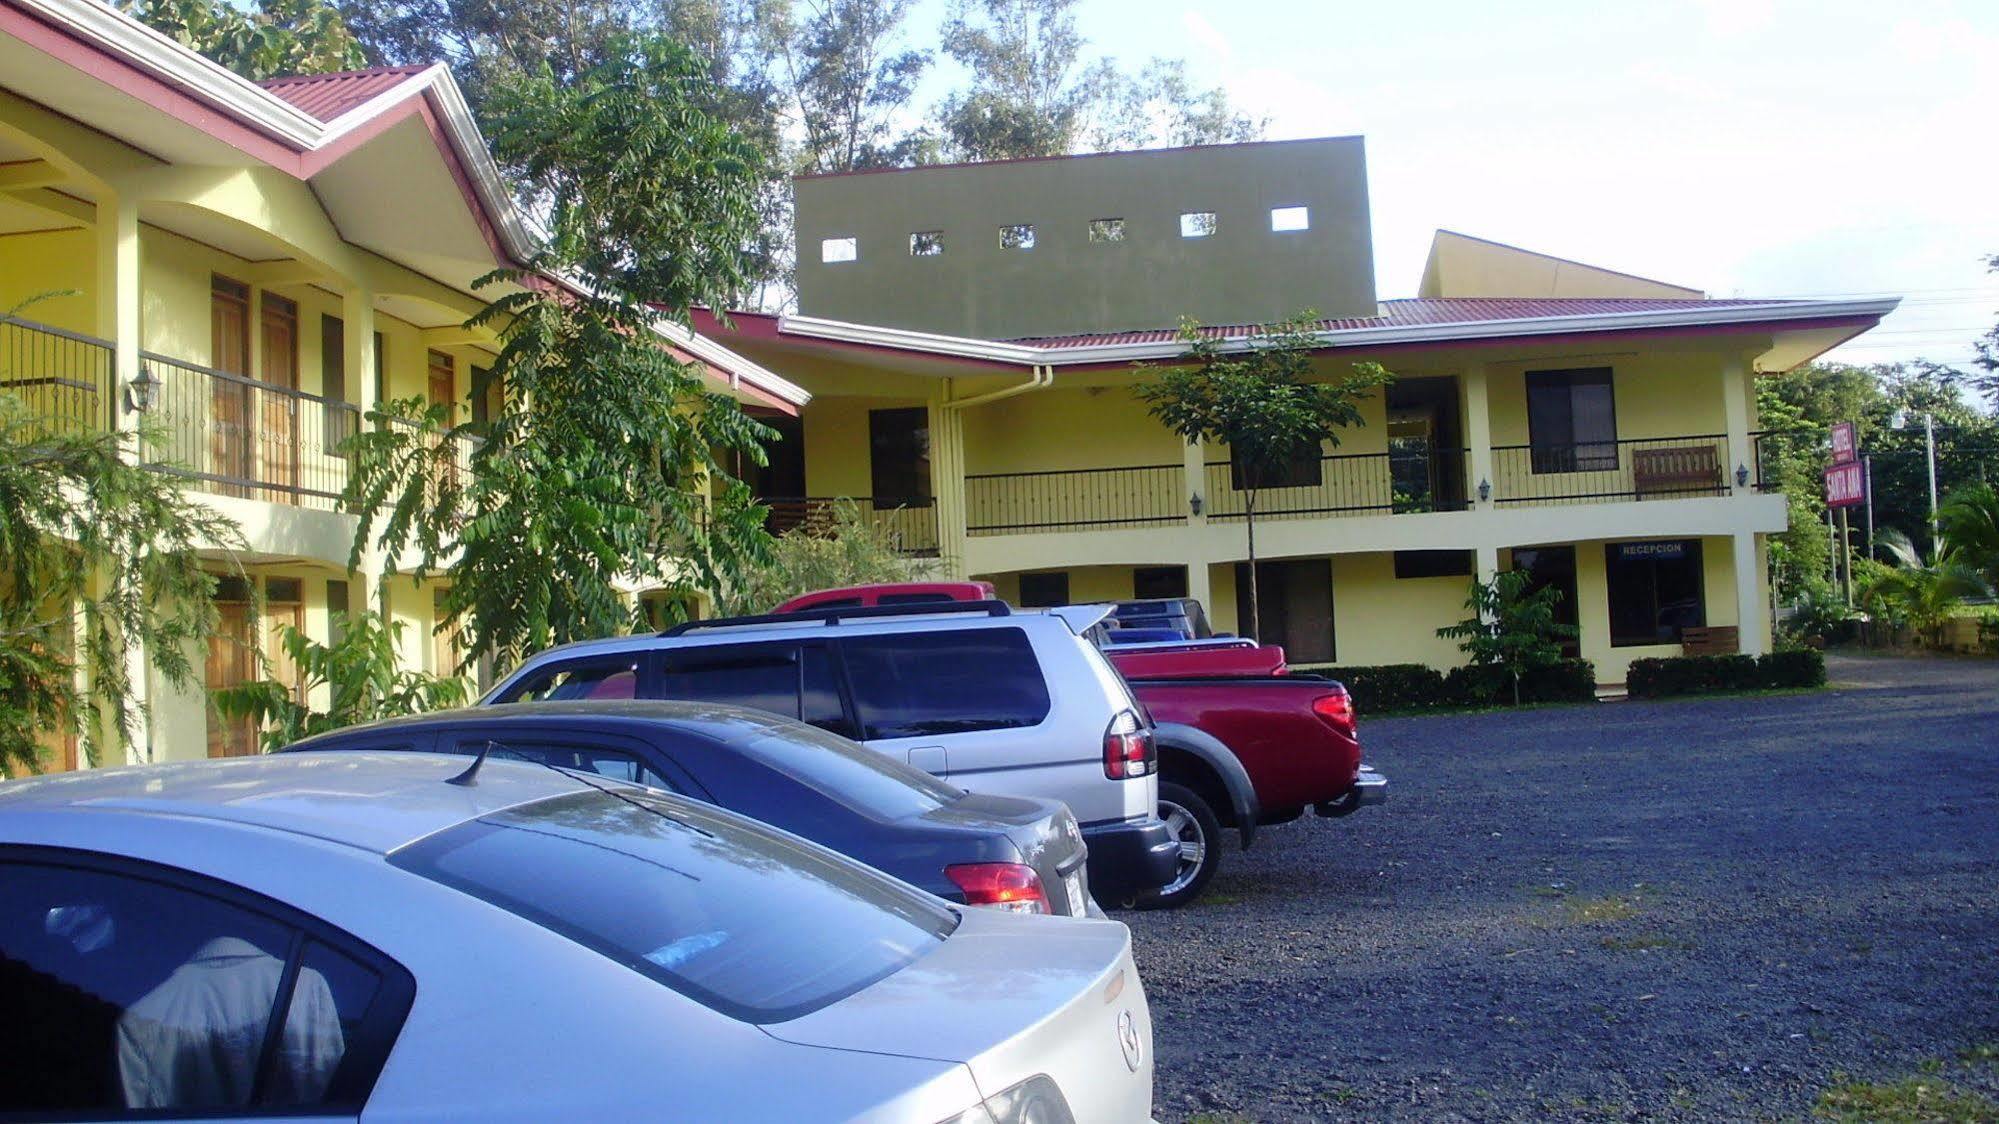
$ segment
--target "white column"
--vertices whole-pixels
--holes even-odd
[[[1469,364],[1463,372],[1465,411],[1465,434],[1469,455],[1467,494],[1475,509],[1490,508],[1491,501],[1478,501],[1478,488],[1481,483],[1491,483],[1493,476],[1491,425],[1486,368],[1484,364]]]
[[[374,293],[360,286],[349,286],[342,293],[343,362],[350,397],[360,411],[357,425],[367,426],[366,415],[378,405],[375,375],[377,360],[374,336]],[[359,569],[354,576],[360,585],[350,603],[350,609],[355,612],[372,610],[386,614],[385,593],[381,582],[385,564],[381,551],[370,543],[362,552]]]
[[[943,380],[937,393],[933,394],[928,406],[931,481],[939,556],[948,577],[963,578],[967,575],[965,552],[967,536],[964,431],[962,410],[948,404],[951,393],[952,380]]]
[[[124,436],[122,454],[135,462],[142,457],[136,433],[141,417],[125,407],[125,390],[139,373],[141,344],[140,247],[136,197],[105,187],[96,201],[96,246],[97,334],[113,343],[110,385],[104,389],[117,431]],[[152,696],[150,662],[143,645],[134,640],[126,650],[126,670],[133,703],[144,712]],[[128,763],[144,763],[153,759],[152,732],[149,720],[140,722],[127,756]],[[128,575],[105,575],[107,582],[127,580]]]
[[[1489,584],[1494,580],[1498,572],[1498,551],[1496,546],[1488,542],[1479,544],[1475,549],[1475,570],[1476,580],[1481,584]],[[1481,613],[1481,619],[1488,619],[1487,614]]]
[[[1207,519],[1207,494],[1205,464],[1205,446],[1197,441],[1183,444],[1183,487],[1189,507],[1188,521],[1190,526],[1197,527],[1205,526]],[[1201,513],[1194,513],[1192,499],[1198,496],[1201,500]]]
[[[1746,655],[1764,655],[1768,649],[1765,624],[1766,603],[1763,597],[1758,546],[1754,532],[1742,532],[1732,536],[1731,548],[1737,606],[1739,651]]]
[[[1748,373],[1748,366],[1740,355],[1732,355],[1723,360],[1722,375],[1728,459],[1723,470],[1736,497],[1746,497],[1754,494],[1753,489],[1736,485],[1737,467],[1748,468],[1753,484],[1756,469],[1754,451],[1749,439],[1751,396],[1753,392],[1753,380]]]

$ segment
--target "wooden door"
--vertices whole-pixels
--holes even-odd
[[[457,424],[454,359],[448,354],[433,350],[428,353],[428,380],[427,389],[430,403],[446,407],[446,426],[453,426]],[[454,458],[446,465],[445,476],[453,485],[457,483],[457,464],[453,447]]]
[[[216,631],[209,637],[204,683],[210,691],[246,683],[257,677],[254,645],[252,641],[252,607],[247,600],[219,601],[215,604],[219,617]],[[246,719],[226,719],[211,705],[208,712],[207,751],[210,757],[246,756],[258,751],[257,729],[254,723]]]
[[[214,377],[211,381],[210,473],[225,479],[214,486],[223,494],[242,496],[249,493],[239,483],[251,479],[255,454],[256,417],[253,412],[252,389],[246,382]],[[250,376],[249,286],[219,276],[212,279],[211,304],[211,365],[214,370],[246,379]]]
[[[294,502],[299,481],[298,418],[299,398],[292,392],[298,390],[298,314],[295,302],[265,292],[260,298],[262,381],[277,389],[259,388],[261,430],[260,455],[261,481],[275,486],[265,490],[264,498],[277,502]]]

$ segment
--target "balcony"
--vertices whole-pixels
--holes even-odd
[[[834,505],[842,500],[855,504],[862,514],[892,535],[901,554],[936,557],[939,550],[938,528],[935,508],[931,501],[876,501],[873,496],[851,497],[757,497],[770,511],[765,527],[775,535],[801,528],[815,530],[832,526]]]
[[[112,387],[113,349],[106,341],[12,317],[0,316],[0,389],[16,395],[32,413],[57,429],[70,432],[106,431],[114,424]]]
[[[983,536],[1060,531],[1093,530],[1172,525],[1185,522],[1187,503],[1183,465],[1172,464],[1114,468],[969,475],[965,478],[968,536]]]
[[[151,352],[141,352],[141,361],[159,382],[159,397],[149,416],[160,432],[146,450],[149,467],[182,478],[196,491],[330,511],[336,510],[348,476],[347,458],[337,448],[360,425],[360,412],[354,405]],[[115,425],[116,396],[112,385],[113,349],[111,342],[24,320],[0,317],[0,388],[18,395],[36,414],[72,431],[106,431]]]
[[[1286,466],[1280,481],[1265,484],[1257,493],[1256,518],[1310,518],[1462,511],[1466,508],[1465,450],[1433,449],[1419,442],[1378,454],[1334,454]],[[1205,463],[1206,509],[1209,519],[1242,519],[1247,512],[1244,471],[1230,460],[1218,460]]]
[[[1502,446],[1493,448],[1493,501],[1500,506],[1578,504],[1730,495],[1732,466],[1726,435],[1710,434],[1575,444]]]

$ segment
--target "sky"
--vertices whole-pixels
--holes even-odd
[[[1270,118],[1270,139],[1365,135],[1380,296],[1413,296],[1433,231],[1441,227],[1731,297],[1904,296],[1903,306],[1877,329],[1828,358],[1864,363],[1923,358],[1962,364],[1999,316],[1999,277],[1983,261],[1999,249],[1999,2],[1719,0],[1332,3],[1327,0],[1080,0],[1077,21],[1093,52],[1133,66],[1152,56],[1184,58],[1199,85],[1222,85],[1242,108]],[[928,46],[944,0],[927,0],[912,18],[912,41]]]

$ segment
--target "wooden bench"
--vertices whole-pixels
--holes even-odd
[[[1719,492],[1722,468],[1716,447],[1710,444],[1634,450],[1632,454],[1634,489],[1638,495],[1704,492]]]
[[[1687,656],[1736,654],[1739,650],[1739,629],[1735,626],[1706,627],[1686,628],[1682,630],[1682,640],[1683,654]]]

